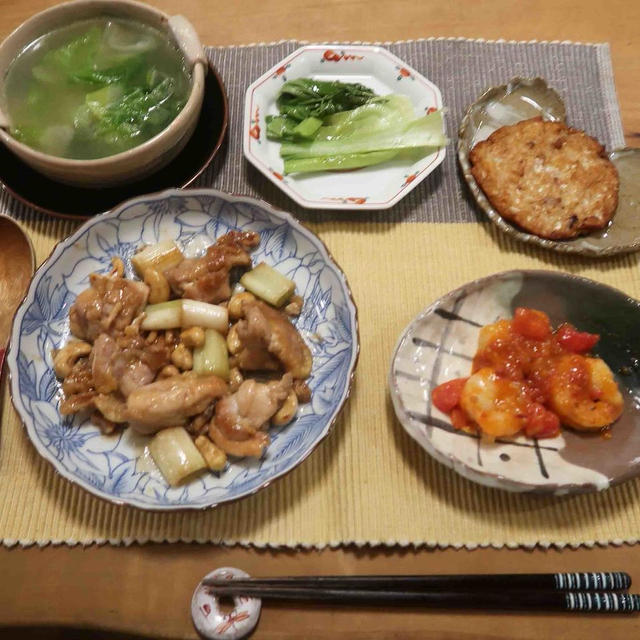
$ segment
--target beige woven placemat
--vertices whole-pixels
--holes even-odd
[[[511,494],[474,485],[429,458],[396,421],[386,391],[387,369],[396,339],[411,318],[435,298],[469,280],[508,268],[557,268],[605,282],[640,298],[640,272],[636,255],[593,261],[553,254],[511,241],[490,224],[476,221],[474,210],[463,198],[451,157],[440,178],[423,184],[393,210],[361,217],[303,213],[311,228],[322,237],[348,276],[360,312],[361,356],[352,396],[329,438],[296,470],[256,496],[209,511],[162,514],[109,505],[59,477],[33,449],[12,408],[5,383],[0,438],[0,536],[5,544],[173,541],[226,542],[258,545],[419,544],[438,546],[566,545],[635,542],[640,531],[640,481],[632,481],[599,494],[557,498]],[[576,100],[582,89],[564,77],[573,67],[589,69],[591,84],[583,90],[592,95],[583,111],[573,106],[574,118],[610,145],[620,143],[621,135],[606,46],[487,43],[431,40],[394,46],[394,52],[433,78],[429,64],[450,59],[450,53],[484,55],[493,75],[504,58],[532,73],[540,66],[563,82]],[[228,154],[201,182],[232,191],[263,195],[282,207],[284,198],[241,162],[238,141],[240,104],[247,82],[294,47],[294,42],[270,46],[212,50],[211,54],[227,82],[234,117]],[[4,194],[0,206],[21,219],[34,239],[39,262],[44,259],[55,242],[75,229],[76,223],[52,220],[22,207]],[[455,125],[465,93],[448,92],[443,80],[445,100],[450,106],[451,127]],[[591,121],[594,109],[601,116]]]

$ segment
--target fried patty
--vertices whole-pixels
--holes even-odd
[[[473,176],[499,214],[527,231],[544,238],[557,239],[568,239],[605,227],[613,216],[617,207],[619,182],[617,170],[606,156],[604,148],[598,141],[579,130],[573,129],[560,122],[547,122],[538,117],[500,128],[484,141],[477,144],[469,154]]]

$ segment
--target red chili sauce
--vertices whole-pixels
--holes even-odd
[[[513,320],[502,320],[481,329],[478,350],[473,360],[472,374],[484,368],[491,368],[498,378],[519,383],[522,389],[517,405],[514,409],[522,420],[524,433],[529,437],[538,438],[554,437],[560,432],[561,420],[551,407],[550,384],[561,384],[574,389],[577,394],[596,400],[601,391],[593,386],[586,358],[582,355],[589,352],[599,340],[599,335],[579,331],[569,323],[561,324],[554,332],[546,313],[526,308],[516,308]],[[432,391],[432,403],[442,412],[448,414],[455,429],[480,429],[460,406],[461,395],[468,378],[459,378],[441,384]]]

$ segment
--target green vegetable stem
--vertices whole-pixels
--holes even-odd
[[[412,161],[436,151],[447,143],[443,130],[442,112],[438,111],[416,118],[413,105],[407,96],[397,95],[377,96],[363,85],[338,82],[321,82],[306,77],[284,83],[277,101],[281,114],[266,117],[268,138],[282,143],[280,154],[284,161],[284,170],[286,174],[330,170],[361,168],[386,162],[402,154],[411,154]]]

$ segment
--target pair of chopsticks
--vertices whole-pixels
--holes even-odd
[[[640,612],[640,595],[625,593],[631,585],[631,577],[625,572],[592,572],[587,573],[529,574],[435,575],[388,575],[284,577],[280,578],[224,578],[206,579],[202,582],[215,596],[250,597],[275,600],[310,601],[332,604],[393,605],[422,606],[428,608],[501,611],[508,610],[619,613]]]

